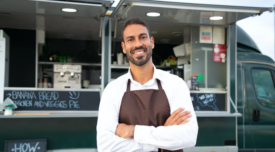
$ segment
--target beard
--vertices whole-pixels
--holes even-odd
[[[127,51],[126,49],[126,55],[128,60],[132,63],[137,66],[142,66],[146,64],[150,59],[152,55],[152,47],[153,46],[149,45],[149,49],[148,49],[143,46],[138,47],[131,50],[132,51]],[[139,50],[141,50],[139,49],[143,50],[145,55],[144,56],[140,56],[135,59],[133,56],[134,55],[134,51]]]

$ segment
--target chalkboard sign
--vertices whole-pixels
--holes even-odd
[[[192,76],[191,79],[192,84],[192,88],[190,89],[195,90],[199,90],[199,85],[198,76]]]
[[[4,91],[4,100],[8,97],[13,100],[13,102],[19,107],[15,110],[28,110],[32,111],[37,110],[45,110],[43,111],[49,110],[64,111],[62,110],[73,111],[79,111],[98,110],[100,100],[100,96],[99,92],[90,92],[64,91],[17,91],[19,90],[13,91],[6,91],[8,90]]]
[[[193,105],[195,111],[226,111],[226,94],[204,93],[191,93],[191,98]]]
[[[45,139],[35,139],[33,140],[13,140],[5,141],[5,151],[3,152],[46,152],[47,150],[47,140]]]

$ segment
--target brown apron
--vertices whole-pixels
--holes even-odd
[[[121,104],[119,116],[119,123],[124,123],[128,125],[140,125],[153,126],[157,127],[159,126],[163,126],[166,121],[170,115],[170,107],[167,96],[162,88],[160,81],[157,78],[158,90],[151,89],[143,90],[130,91],[130,85],[131,81],[129,79],[127,85],[127,90],[124,94]],[[164,150],[158,149],[160,150],[158,151],[169,152],[168,150]],[[183,150],[177,150],[173,152],[183,152]]]

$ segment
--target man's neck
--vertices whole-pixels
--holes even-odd
[[[152,57],[145,65],[141,66],[137,66],[131,63],[130,64],[131,73],[134,80],[138,82],[143,85],[144,84],[153,78],[154,70],[154,68],[152,62]]]

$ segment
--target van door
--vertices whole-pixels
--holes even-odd
[[[275,68],[271,65],[255,63],[246,63],[242,65],[245,67],[245,96],[246,100],[245,115],[248,116],[248,123],[245,127],[245,149],[275,149]]]

